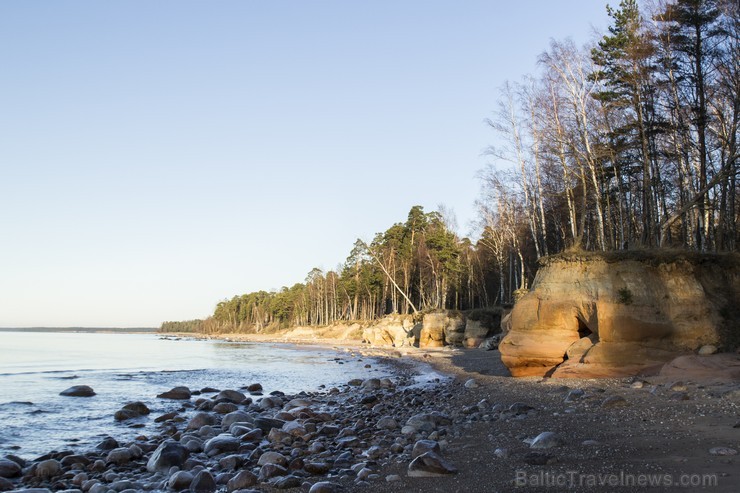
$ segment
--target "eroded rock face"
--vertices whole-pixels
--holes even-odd
[[[499,347],[503,361],[514,376],[542,375],[591,377],[628,375],[651,369],[657,371],[663,364],[681,354],[694,351],[707,344],[722,345],[729,337],[728,311],[740,305],[740,271],[737,260],[729,257],[676,258],[666,262],[653,259],[627,260],[607,260],[603,258],[580,258],[574,256],[549,258],[538,272],[531,291],[517,302],[511,314],[511,328]]]
[[[423,320],[423,324],[419,336],[419,347],[442,347],[446,345],[461,345],[464,338],[465,324],[465,318],[461,313],[453,311],[439,311],[425,314]]]
[[[391,346],[395,347],[410,346],[414,344],[414,337],[411,329],[413,328],[413,317],[409,315],[390,315],[380,320],[371,326],[363,329],[363,340],[368,343],[375,346]]]

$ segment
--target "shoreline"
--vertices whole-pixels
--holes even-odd
[[[236,403],[205,393],[183,401],[182,410],[162,421],[158,434],[121,444],[112,450],[86,452],[81,459],[58,454],[40,458],[59,462],[59,474],[46,477],[39,473],[39,461],[25,466],[23,485],[97,493],[132,485],[136,491],[172,491],[169,484],[191,487],[196,477],[214,486],[203,491],[238,491],[227,484],[238,477],[243,491],[308,491],[314,483],[327,481],[338,485],[332,491],[415,492],[470,492],[550,490],[561,491],[650,491],[692,491],[679,484],[681,478],[713,481],[710,491],[737,491],[740,487],[737,455],[724,455],[740,449],[740,386],[737,381],[679,382],[665,377],[586,379],[513,378],[507,375],[496,350],[374,347],[351,341],[240,337],[224,334],[212,339],[322,347],[354,359],[373,358],[393,371],[389,382],[371,378],[361,382],[350,382],[335,389],[282,396],[248,396],[253,401]],[[155,452],[169,437],[191,445],[190,461],[180,465],[181,473],[146,470]],[[443,463],[430,470],[409,470],[421,439]],[[444,376],[432,385],[419,385],[415,373],[431,371]],[[544,448],[532,448],[529,442],[544,432],[554,433],[553,443]],[[644,479],[674,482],[642,487],[618,482]],[[233,408],[248,416],[225,427],[220,427]],[[204,452],[214,439],[221,439],[224,450]],[[165,334],[172,337],[189,337],[193,334]],[[191,425],[200,412],[204,421]],[[598,483],[599,477],[619,483]],[[547,483],[567,479],[571,484]]]

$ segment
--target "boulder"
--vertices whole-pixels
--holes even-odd
[[[5,478],[13,478],[21,475],[22,470],[19,464],[13,461],[6,459],[0,459],[0,477]]]
[[[740,355],[736,354],[721,353],[707,356],[695,355],[684,355],[676,358],[663,366],[660,371],[660,376],[675,378],[681,378],[689,380],[740,380]]]
[[[445,345],[461,345],[464,337],[465,323],[465,318],[460,312],[454,311],[436,311],[424,315],[421,330],[419,336],[419,347],[442,347]]]
[[[177,400],[186,400],[190,399],[192,395],[190,389],[183,386],[179,386],[172,389],[156,396],[159,398],[163,398]]]
[[[190,472],[186,471],[178,471],[168,478],[167,484],[168,488],[175,491],[180,491],[188,489],[193,480],[193,476]]]
[[[428,440],[418,440],[414,445],[411,454],[411,458],[414,459],[425,453],[429,452],[433,452],[437,454],[441,454],[441,449],[439,443],[433,440]]]
[[[249,414],[243,411],[239,410],[226,414],[222,419],[221,426],[225,429],[230,429],[231,425],[235,423],[247,423],[251,424],[255,419]]]
[[[167,440],[159,445],[147,462],[147,470],[150,472],[158,472],[167,473],[171,467],[181,467],[189,457],[189,450],[180,444],[171,440]]]
[[[106,457],[106,462],[115,464],[122,465],[126,464],[131,461],[132,457],[131,451],[128,448],[122,447],[111,450]]]
[[[188,423],[186,430],[197,430],[205,426],[210,426],[217,425],[219,422],[217,416],[204,412],[200,412],[195,415]]]
[[[90,386],[84,385],[79,385],[77,386],[73,386],[61,392],[59,395],[63,396],[78,397],[91,397],[97,395],[94,391]]]
[[[114,414],[114,419],[118,421],[124,421],[130,419],[132,419],[146,415],[150,413],[149,408],[143,403],[138,401],[124,405],[123,408],[118,411]]]
[[[38,478],[45,479],[49,479],[59,475],[62,473],[62,467],[59,461],[52,459],[48,459],[40,462],[36,465],[35,474]]]
[[[227,484],[227,490],[230,492],[237,490],[249,488],[256,485],[258,482],[257,476],[248,470],[241,470],[238,474],[229,480]]]
[[[236,404],[240,403],[246,399],[246,395],[238,391],[234,390],[223,390],[213,399],[218,400],[224,400]]]
[[[260,456],[258,462],[258,466],[263,466],[267,464],[276,464],[284,467],[288,467],[288,459],[284,455],[274,451],[267,451]]]
[[[344,490],[340,484],[326,481],[322,481],[314,484],[310,487],[308,493],[338,493]]]
[[[732,330],[732,317],[740,303],[740,261],[737,256],[705,255],[665,256],[628,252],[621,254],[564,254],[543,259],[531,290],[518,301],[511,312],[511,328],[498,347],[503,361],[513,376],[595,377],[614,377],[657,372],[663,364],[685,353],[691,353],[706,345],[721,346]]]
[[[208,440],[204,446],[204,451],[208,456],[213,456],[227,452],[233,452],[238,450],[240,445],[240,440],[228,434],[222,434]]]
[[[429,451],[415,458],[408,466],[408,476],[413,477],[438,477],[458,473],[457,469],[451,464],[436,453]]]
[[[3,491],[10,491],[14,489],[14,485],[12,481],[1,476],[0,477],[0,492]]]
[[[194,477],[190,485],[189,491],[196,493],[211,493],[216,491],[217,487],[216,482],[214,478],[208,470],[200,470]]]

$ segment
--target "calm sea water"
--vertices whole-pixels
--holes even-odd
[[[149,334],[56,333],[0,332],[0,457],[11,452],[29,459],[53,450],[91,448],[107,435],[123,439],[154,432],[153,417],[180,408],[180,402],[155,398],[157,394],[181,384],[195,390],[208,386],[220,389],[236,389],[257,382],[263,385],[265,394],[275,390],[291,393],[318,390],[320,385],[335,386],[354,378],[382,377],[391,373],[376,362],[323,348],[261,343],[240,343],[206,340],[172,340]],[[145,402],[153,412],[142,430],[114,421],[113,414],[125,404],[135,400]],[[59,393],[72,385],[90,385],[98,395],[90,398],[61,397]],[[371,362],[371,370],[363,367]]]

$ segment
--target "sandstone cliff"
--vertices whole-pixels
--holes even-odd
[[[734,349],[738,344],[740,300],[740,261],[738,255],[649,254],[628,252],[624,254],[567,254],[543,259],[531,291],[517,302],[511,314],[511,328],[499,347],[503,361],[514,376],[541,375],[566,376],[619,376],[654,370],[679,355],[692,352],[704,345],[714,345],[724,349]]]
[[[362,340],[370,345],[399,347],[406,346],[415,346],[421,348],[451,346],[479,347],[488,338],[500,332],[501,309],[488,309],[474,310],[466,314],[455,310],[438,310],[414,315],[389,315],[364,328],[362,332]]]

